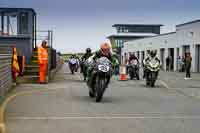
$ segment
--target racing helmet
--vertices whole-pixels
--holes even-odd
[[[157,50],[151,50],[150,52],[150,56],[153,57],[155,57],[157,54]]]
[[[106,56],[109,55],[110,51],[110,45],[107,43],[103,43],[102,45],[101,43],[100,50],[101,48],[101,53]]]

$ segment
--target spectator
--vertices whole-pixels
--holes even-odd
[[[186,53],[185,59],[184,63],[185,61],[185,65],[186,75],[185,80],[192,78],[191,77],[191,73],[190,72],[192,59],[191,55],[188,51],[188,53]]]

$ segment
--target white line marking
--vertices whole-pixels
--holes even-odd
[[[7,119],[12,120],[86,120],[90,119],[95,120],[111,120],[116,119],[120,120],[131,119],[196,119],[200,120],[200,116],[102,116],[86,117],[82,116],[84,117],[58,117],[54,116],[56,117],[50,116],[52,117],[10,117]]]

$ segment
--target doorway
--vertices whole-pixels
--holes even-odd
[[[185,45],[184,47],[183,45],[183,55],[185,58],[185,54],[188,52],[190,52],[190,46],[189,45]]]
[[[200,72],[200,44],[198,45],[196,45],[196,52],[195,50],[196,54],[196,58],[195,56],[196,59],[195,61],[196,63],[196,68],[197,72]]]
[[[135,52],[138,54],[136,55],[139,60],[140,58],[140,52],[139,51]]]
[[[142,67],[144,67],[143,61],[145,57],[145,52],[143,51],[141,51],[141,57],[142,55],[141,60]]]
[[[176,62],[176,71],[179,67],[178,66],[177,60],[178,62],[179,55],[181,59],[183,57],[180,56],[180,52],[179,48],[176,48],[176,60],[175,58]]]
[[[164,70],[164,59],[165,61],[164,57],[165,59],[164,54],[165,50],[166,49],[162,48],[160,50],[160,59],[162,64],[161,69]]]
[[[168,54],[171,59],[170,64],[170,70],[174,70],[174,48],[169,48],[168,50],[169,54]]]

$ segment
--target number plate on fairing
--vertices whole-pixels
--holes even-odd
[[[108,72],[110,68],[109,66],[103,65],[98,65],[98,70],[104,72]]]

